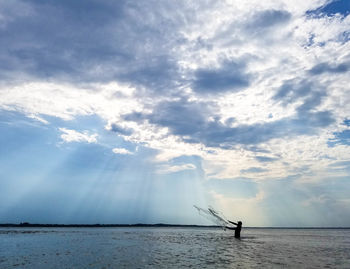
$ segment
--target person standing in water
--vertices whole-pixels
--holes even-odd
[[[242,222],[241,221],[237,221],[239,222],[237,223],[230,221],[229,222],[237,226],[236,228],[226,227],[226,228],[230,229],[235,230],[235,238],[239,238],[238,239],[240,238],[240,234],[242,226]]]

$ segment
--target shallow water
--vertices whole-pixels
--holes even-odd
[[[211,228],[0,228],[0,268],[109,268],[178,268],[183,267],[206,268],[332,268],[350,268],[350,229],[242,229],[242,240],[235,239],[232,232]]]

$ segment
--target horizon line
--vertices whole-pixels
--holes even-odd
[[[56,228],[63,227],[61,228],[68,227],[77,228],[82,227],[80,228],[99,227],[148,227],[186,227],[218,228],[223,228],[222,226],[214,225],[209,225],[187,224],[180,224],[158,223],[151,224],[147,223],[120,224],[98,224],[100,223],[92,224],[83,224],[79,223],[63,224],[53,223],[55,224],[41,223],[35,223],[24,222],[20,223],[0,223],[0,227],[31,227],[36,228],[44,227],[42,228],[49,227],[58,227]],[[244,226],[244,228],[267,229],[350,229],[349,225],[344,227],[340,226],[329,227],[323,226],[304,226],[306,227],[298,226],[295,227],[291,226]]]

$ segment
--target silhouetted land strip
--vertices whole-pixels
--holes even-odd
[[[41,228],[39,227],[48,228],[88,228],[92,228],[123,227],[163,227],[184,228],[222,228],[221,226],[211,225],[194,225],[172,224],[166,224],[162,223],[152,224],[145,224],[141,223],[133,224],[36,224],[25,222],[19,224],[7,223],[0,224],[0,227],[22,227]],[[244,229],[248,228],[259,229],[350,229],[350,227],[244,227]]]
[[[181,228],[190,227],[197,228],[195,227],[206,228],[221,228],[221,226],[209,225],[192,225],[170,224],[165,224],[161,223],[155,224],[145,224],[141,223],[133,224],[36,224],[28,223],[24,222],[26,223],[14,224],[10,223],[0,224],[0,227],[46,227],[50,228],[55,227],[60,227],[87,228],[95,228],[102,227],[100,228],[109,227],[177,227]]]

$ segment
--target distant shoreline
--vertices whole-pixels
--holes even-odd
[[[144,227],[153,227],[186,228],[222,228],[221,226],[211,225],[195,225],[173,224],[165,224],[161,223],[155,224],[145,224],[141,223],[135,224],[42,224],[22,223],[18,224],[8,223],[0,224],[0,227],[5,227],[9,228],[14,227],[45,228],[116,228],[120,227],[121,228]],[[350,229],[350,227],[243,227],[250,229]]]
[[[58,227],[66,228],[64,227],[71,228],[69,227],[76,228],[97,228],[102,227],[100,228],[111,227],[177,227],[182,228],[180,227],[186,228],[184,227],[194,228],[198,227],[203,228],[221,228],[221,226],[209,225],[193,225],[171,224],[165,224],[161,223],[155,224],[145,224],[141,223],[135,224],[40,224],[24,223],[18,224],[7,223],[3,224],[0,224],[0,227],[43,227],[43,228],[47,227],[52,228],[50,227],[55,227],[60,228]]]

